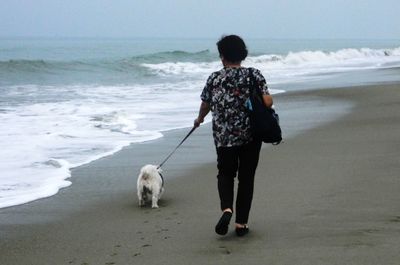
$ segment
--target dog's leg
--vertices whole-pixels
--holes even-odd
[[[138,193],[139,205],[141,207],[145,205],[145,201],[143,197],[142,191],[138,189]]]
[[[159,194],[155,192],[152,194],[152,208],[159,208],[158,203]]]

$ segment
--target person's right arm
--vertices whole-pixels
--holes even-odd
[[[199,113],[197,118],[195,119],[194,123],[194,127],[199,127],[201,123],[205,122],[204,121],[204,119],[209,112],[210,110],[210,104],[204,101],[202,101],[199,109]]]

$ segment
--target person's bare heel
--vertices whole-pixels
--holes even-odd
[[[242,225],[238,226],[237,224],[235,231],[237,235],[237,236],[241,237],[249,233],[249,229],[248,225],[244,224],[246,225]]]

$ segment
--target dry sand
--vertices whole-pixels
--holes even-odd
[[[236,238],[232,227],[227,236],[221,237],[214,233],[214,226],[220,216],[216,182],[216,169],[214,149],[209,126],[201,127],[165,166],[166,192],[158,209],[138,208],[135,192],[136,175],[142,164],[160,160],[176,145],[187,131],[181,130],[169,133],[163,139],[129,147],[114,155],[73,170],[72,185],[55,196],[20,206],[0,209],[0,264],[172,264],[339,264],[343,265],[354,264],[400,264],[400,85],[383,85],[329,89],[290,93],[275,97],[285,118],[285,107],[298,108],[298,117],[281,121],[291,132],[283,144],[275,147],[268,146],[263,149],[257,174],[254,201],[249,223],[251,231],[245,238]],[[329,123],[314,122],[325,119],[326,111],[339,112]],[[346,113],[330,106],[338,101],[346,105]],[[313,106],[308,105],[309,98],[317,99],[319,103]],[[314,127],[309,131],[301,127],[301,122]]]

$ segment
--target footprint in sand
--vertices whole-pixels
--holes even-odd
[[[223,254],[227,254],[227,255],[231,254],[231,251],[224,246],[222,246],[218,247],[222,250]]]
[[[149,244],[145,244],[141,246],[143,247],[141,248],[149,247],[153,246]]]
[[[162,228],[159,230],[157,230],[157,233],[160,233],[169,231],[169,229]]]

